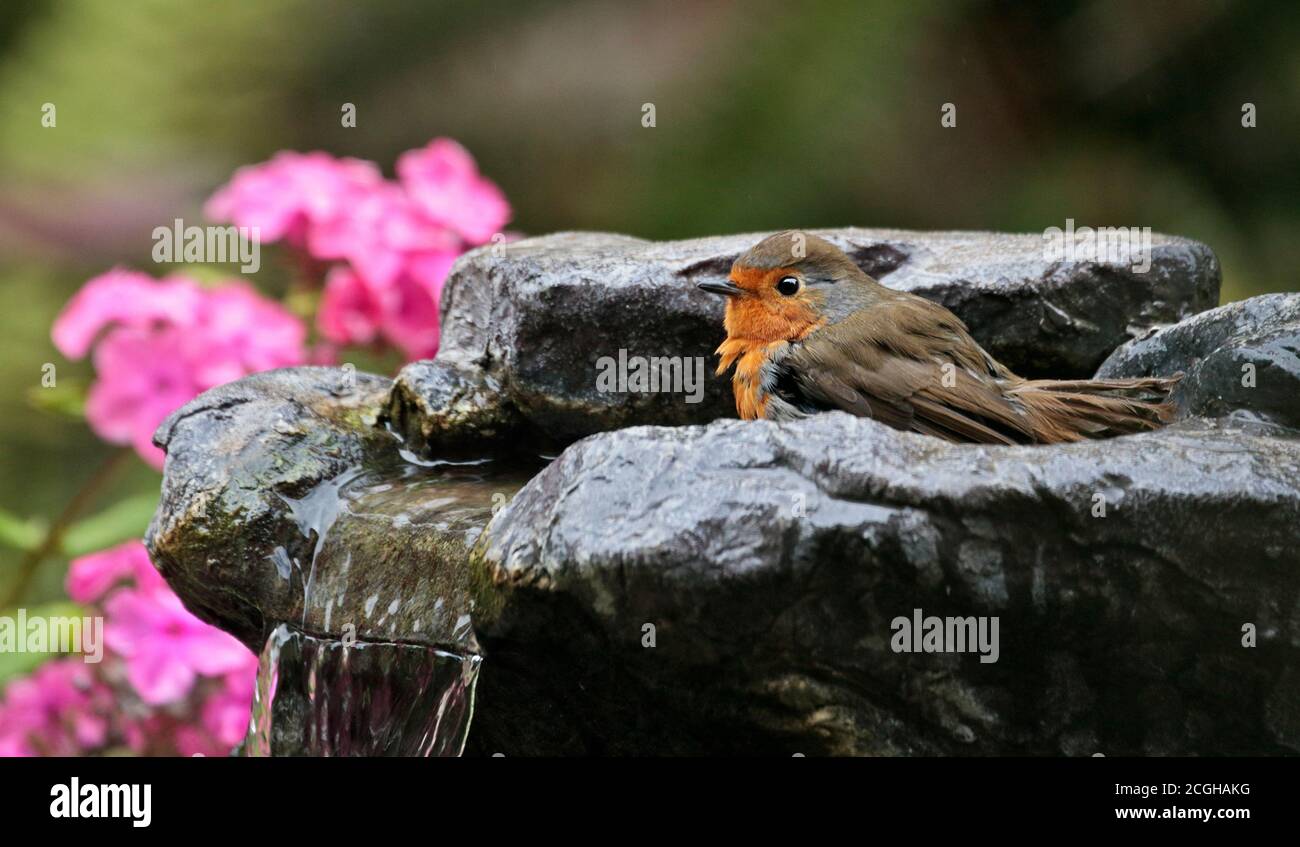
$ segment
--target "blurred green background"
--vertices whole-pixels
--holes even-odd
[[[150,262],[151,230],[178,217],[199,223],[201,202],[238,167],[285,149],[318,149],[375,160],[389,171],[397,154],[443,134],[462,140],[510,197],[520,232],[597,228],[659,239],[776,228],[846,225],[1039,231],[1074,218],[1079,225],[1142,226],[1205,240],[1223,260],[1225,300],[1294,288],[1300,241],[1300,4],[1292,2],[741,2],[373,0],[80,0],[6,3],[0,5],[0,269],[6,294],[0,314],[0,538],[0,590],[11,584],[23,553],[112,452],[74,418],[32,407],[44,363],[56,363],[61,385],[89,379],[88,365],[63,361],[49,342],[49,326],[62,305],[85,279],[118,263],[164,273]],[[102,517],[41,566],[26,595],[28,605],[58,600],[68,552],[114,541],[149,515],[160,477],[134,458],[84,509]],[[356,104],[357,127],[340,126],[344,102]],[[266,256],[259,284],[283,284]],[[56,104],[57,127],[40,126],[44,103]],[[956,128],[939,124],[945,102],[957,107]],[[656,127],[641,126],[644,103],[655,103]],[[1256,107],[1257,127],[1241,126],[1245,102]]]

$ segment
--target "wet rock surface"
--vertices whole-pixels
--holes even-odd
[[[171,417],[156,436],[168,454],[162,502],[147,538],[155,563],[190,608],[260,650],[281,623],[318,640],[317,656],[338,657],[348,638],[378,645],[337,690],[392,690],[387,702],[476,702],[467,754],[1293,754],[1300,744],[1300,434],[1273,422],[1295,421],[1295,406],[1266,381],[1290,374],[1280,353],[1265,365],[1258,350],[1285,350],[1295,301],[1270,296],[1208,312],[1118,350],[1105,367],[1118,376],[1187,370],[1190,410],[1166,430],[1102,442],[1020,447],[953,445],[836,413],[784,424],[720,419],[704,425],[627,427],[590,435],[544,461],[427,452],[409,428],[435,420],[449,432],[495,433],[495,448],[515,447],[531,421],[558,421],[590,401],[580,394],[563,404],[520,389],[510,367],[473,361],[454,345],[441,371],[413,365],[396,381],[310,367],[262,374],[207,393]],[[998,626],[998,638],[957,652],[898,652],[896,621],[916,616]],[[403,691],[395,670],[414,655],[405,646],[484,658],[478,680]],[[289,699],[263,714],[284,714],[292,727],[259,727],[272,752],[311,753],[321,741],[310,733],[334,702]],[[410,413],[416,373],[456,393],[458,404]],[[382,750],[410,749],[400,727],[421,725],[417,707],[382,724]],[[1237,394],[1224,383],[1246,359],[1256,364],[1257,389]],[[500,329],[500,318],[468,310],[465,319]],[[1206,364],[1235,350],[1253,351],[1218,368]],[[344,736],[330,740],[330,750],[365,749]],[[449,339],[488,331],[449,325]],[[542,344],[541,338],[507,334],[510,344]],[[637,419],[623,409],[595,426]],[[374,714],[353,712],[348,718],[369,727]],[[1194,398],[1233,397],[1219,407]],[[664,248],[632,240],[626,249]]]
[[[295,560],[299,563],[297,584],[302,585],[301,561],[309,561],[307,540],[303,538],[285,499],[305,497],[323,480],[331,479],[378,453],[377,443],[391,437],[375,427],[375,408],[390,386],[387,380],[360,374],[353,383],[342,370],[306,368],[260,374],[211,390],[172,414],[155,434],[155,442],[167,452],[161,501],[146,538],[155,565],[198,617],[226,628],[258,652],[267,631],[265,617],[290,619],[302,595],[291,579]],[[286,551],[276,567],[276,548]]]
[[[210,391],[170,416],[154,438],[168,453],[161,503],[146,538],[155,565],[198,617],[229,630],[258,653],[273,627],[286,622],[307,632],[469,651],[476,649],[470,620],[476,590],[463,562],[494,507],[520,487],[536,468],[494,468],[490,478],[482,463],[417,466],[401,459],[398,440],[381,425],[378,416],[391,388],[390,380],[323,367],[265,372]]]
[[[1265,295],[1233,303],[1197,315],[1174,326],[1160,328],[1119,348],[1102,364],[1097,376],[1112,377],[1187,374],[1174,396],[1182,416],[1220,416],[1240,410],[1292,427],[1300,428],[1300,293]]]
[[[1266,427],[1197,421],[1141,436],[1048,448],[955,446],[835,412],[792,424],[725,422],[693,428],[636,428],[594,436],[571,447],[496,515],[475,553],[508,591],[500,616],[479,628],[489,655],[482,683],[482,716],[471,744],[534,752],[743,752],[824,754],[1115,754],[1268,753],[1300,752],[1293,681],[1300,642],[1300,551],[1300,443]],[[916,608],[925,616],[999,618],[998,661],[981,663],[978,653],[899,653],[890,648],[895,618],[912,618]],[[534,707],[494,722],[517,686],[531,690]],[[565,658],[538,678],[528,663],[538,654]],[[1260,634],[1257,648],[1242,647],[1247,622]]]
[[[601,233],[564,233],[481,249],[458,260],[443,292],[443,339],[437,359],[408,365],[398,377],[388,413],[413,446],[432,450],[519,432],[561,445],[587,434],[641,424],[682,425],[735,416],[729,381],[712,375],[722,331],[723,303],[695,287],[698,282],[724,279],[734,259],[768,232],[672,242],[655,242]],[[841,247],[867,272],[886,285],[939,301],[967,322],[978,341],[1009,366],[1026,376],[1087,377],[1116,346],[1154,325],[1173,322],[1217,303],[1221,272],[1213,252],[1203,244],[1170,236],[1153,235],[1149,270],[1139,273],[1126,261],[1049,260],[1042,235],[848,229],[811,230]],[[699,390],[643,393],[601,391],[597,379],[603,356],[616,361],[621,349],[630,358],[669,357],[698,370]]]

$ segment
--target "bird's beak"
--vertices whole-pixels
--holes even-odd
[[[702,282],[697,284],[698,288],[707,292],[732,297],[742,294],[744,290],[729,280],[722,282]]]

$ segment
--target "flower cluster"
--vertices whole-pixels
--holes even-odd
[[[0,704],[0,757],[44,755],[63,756],[79,755],[83,750],[103,748],[109,739],[109,719],[113,706],[113,696],[110,688],[96,677],[90,667],[77,658],[66,658],[45,663],[30,676],[10,683]]]
[[[86,417],[93,430],[109,443],[133,445],[142,458],[161,469],[163,454],[150,442],[154,431],[168,414],[209,388],[261,370],[305,363],[306,329],[301,321],[275,302],[265,298],[243,282],[208,289],[183,276],[156,280],[142,273],[118,269],[93,278],[70,301],[55,321],[52,334],[56,347],[69,358],[82,358],[92,350],[97,379],[87,395]]]
[[[210,198],[205,211],[214,220],[256,229],[261,241],[283,243],[313,266],[327,268],[315,320],[324,344],[309,349],[307,324],[242,281],[207,287],[179,274],[159,280],[138,272],[118,268],[91,279],[62,310],[51,331],[55,346],[70,359],[91,356],[97,376],[86,398],[85,417],[94,431],[107,442],[131,446],[153,467],[162,467],[163,453],[152,445],[152,434],[167,415],[209,388],[262,370],[330,360],[330,345],[393,345],[409,359],[431,356],[439,346],[438,301],[452,262],[468,248],[500,239],[512,211],[499,188],[481,175],[470,153],[448,138],[400,155],[394,180],[385,179],[376,164],[319,153],[282,152],[264,163],[244,168]],[[222,754],[245,736],[257,659],[232,637],[193,618],[158,575],[138,541],[73,561],[66,581],[69,596],[105,617],[103,662],[88,666],[77,656],[48,661],[28,677],[8,682],[0,705],[0,755],[68,755],[126,749],[141,754]]]
[[[233,637],[202,622],[186,611],[152,566],[142,543],[132,542],[73,561],[66,584],[71,597],[105,616],[105,650],[102,662],[88,665],[78,655],[45,663],[32,676],[10,683],[0,704],[0,755],[72,755],[124,747],[136,753],[224,755],[245,736],[258,659]]]
[[[473,157],[457,142],[440,137],[421,149],[407,151],[397,160],[397,181],[385,180],[373,162],[336,158],[324,153],[281,153],[264,163],[244,168],[209,200],[204,212],[215,220],[258,229],[263,241],[282,241],[316,259],[331,264],[317,316],[317,327],[324,338],[337,344],[369,344],[383,340],[399,348],[408,359],[431,357],[438,347],[438,304],[441,288],[453,261],[467,249],[493,240],[510,218],[510,207],[498,186],[480,175]]]

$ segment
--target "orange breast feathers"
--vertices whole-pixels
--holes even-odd
[[[733,268],[730,279],[747,293],[728,299],[725,316],[726,338],[716,351],[721,357],[717,373],[722,374],[734,364],[733,389],[738,414],[743,420],[765,417],[767,397],[762,388],[762,367],[771,355],[790,342],[802,339],[825,323],[818,315],[813,302],[806,296],[784,297],[775,290],[776,281],[792,271],[786,268],[763,269]]]
[[[782,341],[769,344],[756,343],[749,339],[727,338],[718,349],[721,359],[717,374],[723,373],[735,362],[736,368],[733,378],[733,391],[738,415],[743,419],[750,420],[765,417],[767,397],[762,388],[761,372],[764,364],[774,351],[789,342]]]

